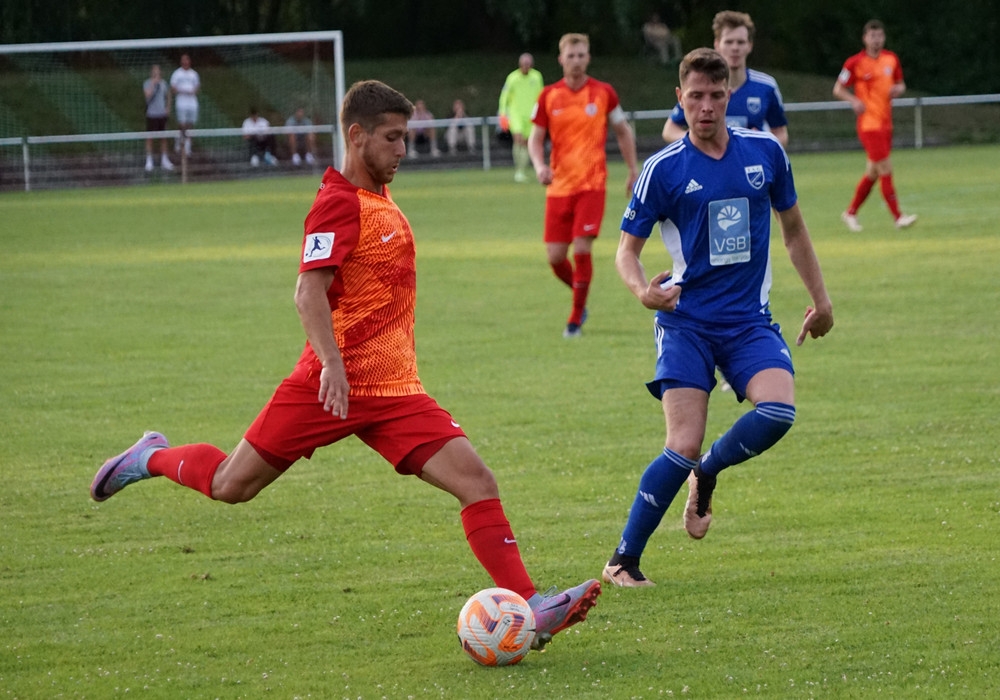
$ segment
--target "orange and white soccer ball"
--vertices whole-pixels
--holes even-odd
[[[518,663],[530,650],[535,637],[535,622],[532,610],[523,597],[512,591],[502,588],[491,588],[480,591],[468,599],[458,615],[457,632],[463,650],[476,662],[485,666],[504,666]]]

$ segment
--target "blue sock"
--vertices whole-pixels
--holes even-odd
[[[761,402],[752,410],[743,415],[724,435],[720,437],[702,457],[699,466],[702,471],[709,475],[716,475],[724,469],[747,460],[767,450],[779,441],[794,424],[796,410],[793,405],[775,402]]]
[[[616,554],[637,558],[641,556],[649,538],[655,530],[673,499],[697,463],[669,449],[664,449],[663,453],[650,463],[641,477],[637,495],[633,504]]]

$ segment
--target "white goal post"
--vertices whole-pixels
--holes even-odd
[[[59,178],[58,171],[78,167],[96,182],[132,181],[149,176],[146,137],[154,137],[158,165],[161,136],[171,141],[171,158],[179,162],[169,176],[187,181],[188,163],[184,149],[173,152],[180,144],[174,97],[166,132],[147,132],[142,84],[157,64],[167,84],[183,53],[188,54],[201,80],[198,120],[188,134],[203,148],[195,150],[190,169],[196,177],[225,176],[226,170],[246,169],[250,159],[239,126],[254,106],[271,122],[271,132],[288,164],[293,135],[316,143],[318,162],[340,166],[345,148],[339,124],[339,112],[345,91],[343,36],[341,30],[238,35],[0,45],[0,175],[9,185],[22,165],[25,189],[31,189],[32,178],[44,188],[47,177]],[[285,120],[301,107],[313,126],[286,126]]]

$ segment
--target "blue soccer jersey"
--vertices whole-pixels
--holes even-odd
[[[620,227],[628,234],[647,239],[655,225],[673,262],[673,280],[683,289],[673,313],[657,312],[658,322],[667,325],[689,321],[699,324],[735,324],[770,320],[768,301],[771,284],[770,243],[771,207],[781,212],[792,207],[797,201],[790,163],[778,140],[769,133],[742,129],[729,129],[730,138],[724,157],[717,161],[691,145],[690,136],[669,145],[645,161]]]
[[[747,68],[747,79],[730,97],[726,115],[728,126],[764,130],[768,128],[782,127],[788,124],[780,91],[774,78],[768,74]],[[671,112],[669,119],[680,126],[687,128],[687,124],[683,110],[679,104]]]

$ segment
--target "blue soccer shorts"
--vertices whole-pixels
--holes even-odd
[[[779,325],[762,318],[759,323],[736,326],[717,326],[709,328],[688,323],[665,326],[657,319],[654,330],[658,353],[654,379],[647,383],[647,388],[659,400],[664,391],[673,388],[698,388],[709,394],[717,383],[715,368],[719,368],[732,387],[739,401],[744,401],[746,387],[752,377],[765,369],[780,368],[794,374],[789,346],[782,338]]]

